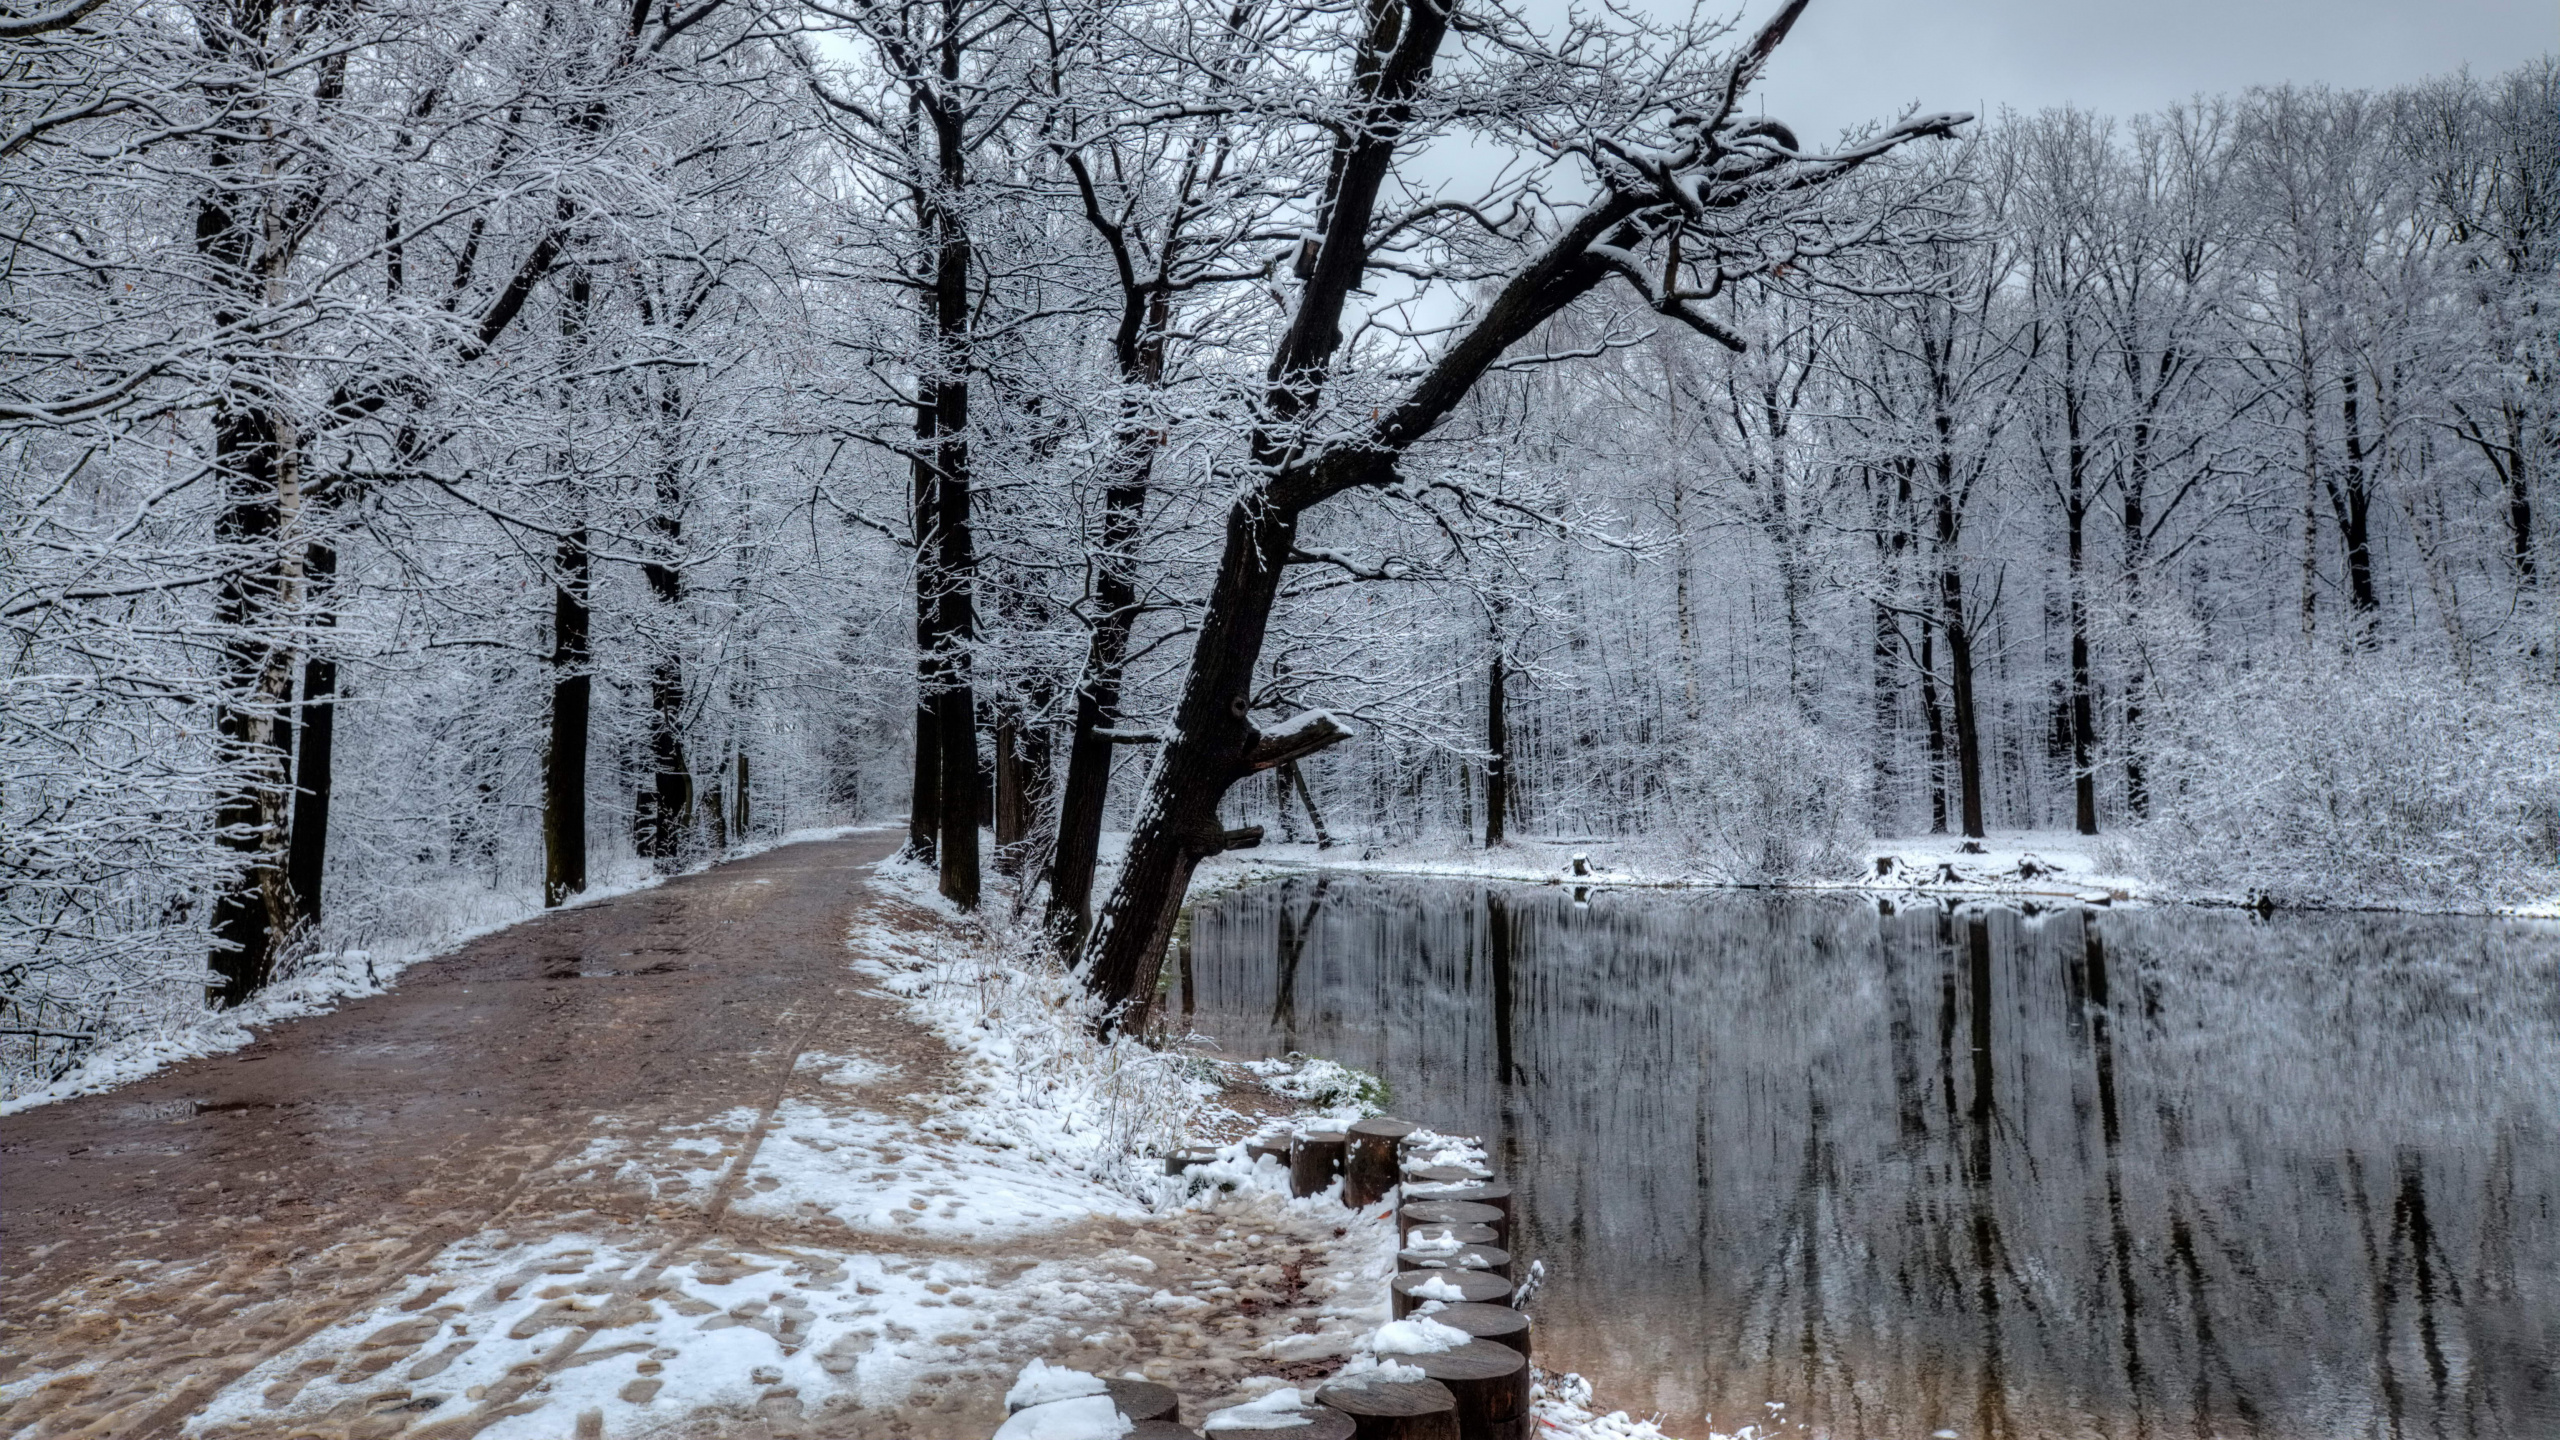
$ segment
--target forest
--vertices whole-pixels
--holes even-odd
[[[11,1092],[63,1075],[99,1042],[818,826],[901,818],[951,903],[1030,905],[1105,1002],[1147,991],[1197,865],[1301,828],[1366,848],[1597,834],[1656,846],[1705,879],[1785,884],[1850,874],[1875,836],[2070,831],[2163,885],[2280,905],[2500,906],[2560,892],[2560,334],[2560,60],[2376,91],[2274,86],[2141,115],[1956,113],[1877,96],[1865,129],[1801,136],[1751,98],[1804,3],[1744,21],[1610,9],[1550,16],[1416,0],[801,0],[48,0],[0,14],[0,639],[0,1034]]]

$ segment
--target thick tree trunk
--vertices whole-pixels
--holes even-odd
[[[1233,846],[1259,840],[1258,832],[1226,833],[1217,822],[1216,805],[1232,783],[1250,771],[1255,731],[1248,719],[1253,674],[1297,529],[1296,514],[1253,494],[1238,501],[1228,515],[1224,549],[1176,720],[1113,894],[1102,910],[1085,953],[1087,986],[1123,1012],[1108,1024],[1126,1028],[1143,1022],[1144,1008],[1191,876],[1200,861]]]
[[[2367,454],[2360,422],[2359,379],[2351,369],[2342,376],[2341,415],[2346,457],[2344,484],[2330,493],[2344,548],[2350,596],[2360,641],[2370,641],[2373,622],[2379,607],[2370,542],[2371,493],[2367,471]]]
[[[309,926],[320,919],[332,793],[335,707],[338,691],[338,666],[334,658],[315,653],[307,658],[303,669],[295,795],[289,837],[288,877],[300,926]],[[338,555],[333,546],[315,542],[306,551],[306,581],[319,627],[334,626],[334,613],[326,603],[337,572]]]
[[[933,697],[938,680],[936,608],[937,573],[933,469],[920,453],[911,470],[914,543],[916,688],[907,854],[922,863],[936,863],[940,825],[941,770],[939,736]],[[919,406],[917,425],[920,446],[929,439],[932,426],[932,407]]]
[[[556,906],[587,888],[587,771],[591,702],[589,585],[591,558],[583,525],[566,532],[557,546],[554,601],[550,727],[544,766],[545,905]]]
[[[2088,506],[2087,449],[2082,427],[2081,398],[2076,387],[2066,387],[2064,400],[2067,447],[2066,541],[2069,619],[2070,673],[2069,724],[2076,830],[2085,836],[2099,833],[2094,766],[2094,704],[2085,559],[2085,535]]]
[[[1946,780],[1948,766],[1946,726],[1936,668],[1936,625],[1924,618],[1921,624],[1919,674],[1925,727],[1931,824],[1931,833],[1945,833],[1949,827]]]
[[[300,567],[280,544],[294,499],[291,441],[279,419],[261,407],[236,405],[218,412],[215,422],[216,459],[227,500],[215,526],[217,538],[252,557],[223,581],[217,593],[215,619],[227,632],[223,649],[224,697],[216,716],[217,743],[228,777],[216,803],[217,843],[234,857],[238,875],[215,900],[211,967],[222,979],[217,998],[225,1006],[241,1003],[269,982],[279,948],[298,920],[288,873],[287,830],[292,782],[285,735],[294,674],[291,652],[260,631],[297,603]]]
[[[1078,692],[1076,717],[1059,809],[1045,924],[1064,955],[1077,955],[1091,928],[1091,892],[1116,745],[1100,732],[1117,724],[1127,649],[1136,610],[1137,549],[1160,431],[1134,397],[1124,405],[1116,438],[1117,472],[1104,494],[1101,543],[1095,558],[1093,627]],[[1121,327],[1115,338],[1115,355],[1124,383],[1153,387],[1163,380],[1169,301],[1161,291],[1142,294],[1133,289],[1125,293]]]
[[[1950,564],[1940,574],[1941,622],[1947,637],[1950,702],[1963,835],[1976,839],[1985,836],[1982,751],[1979,729],[1972,636],[1963,610],[1964,600],[1961,573]]]

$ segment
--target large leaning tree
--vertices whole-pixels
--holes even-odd
[[[1894,241],[1900,207],[1840,181],[1915,138],[1949,136],[1969,115],[1918,115],[1831,154],[1807,152],[1784,125],[1744,115],[1741,101],[1806,5],[1793,0],[1736,50],[1724,50],[1725,26],[1696,19],[1666,27],[1617,15],[1576,18],[1548,37],[1508,10],[1447,0],[1365,0],[1340,15],[1353,28],[1329,91],[1304,85],[1305,67],[1276,67],[1299,80],[1261,101],[1273,122],[1308,126],[1309,208],[1289,261],[1274,265],[1274,295],[1287,317],[1273,342],[1180,701],[1115,887],[1078,960],[1110,1029],[1141,1014],[1194,869],[1204,858],[1259,841],[1259,829],[1222,829],[1217,807],[1236,781],[1307,756],[1346,736],[1330,717],[1311,711],[1266,731],[1252,722],[1258,662],[1287,567],[1315,560],[1295,543],[1303,516],[1345,492],[1409,484],[1402,463],[1491,371],[1567,358],[1514,352],[1575,301],[1616,278],[1653,310],[1737,351],[1747,343],[1703,306],[1739,280],[1805,271],[1848,251]],[[1424,179],[1426,167],[1459,153],[1507,158],[1498,179],[1463,201]],[[1430,324],[1434,282],[1453,282],[1472,298],[1452,324]],[[1253,112],[1258,96],[1239,93],[1233,114]]]

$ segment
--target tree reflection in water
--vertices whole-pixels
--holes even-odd
[[[1554,1275],[1540,1305],[1542,1359],[1595,1376],[1615,1404],[1663,1410],[1674,1431],[1783,1419],[1832,1435],[2530,1437],[2560,1436],[2560,927],[2462,918],[1909,909],[1844,898],[1596,893],[1586,908],[1558,889],[1297,878],[1222,897],[1195,916],[1184,1004],[1237,1054],[1300,1048],[1384,1073],[1406,1114],[1485,1135],[1518,1193],[1525,1245]]]

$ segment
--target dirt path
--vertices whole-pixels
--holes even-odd
[[[249,1048],[0,1121],[6,1276],[0,1283],[0,1435],[492,1436],[986,1434],[1001,1379],[1025,1352],[1098,1363],[1174,1354],[1187,1391],[1218,1392],[1239,1374],[1210,1336],[1167,1333],[1204,1304],[1175,1289],[1217,1289],[1289,1260],[1286,1216],[1243,1245],[1233,1226],[1148,1218],[1063,1178],[989,1173],[967,1149],[935,1139],[931,1112],[952,1081],[950,1052],[848,964],[847,926],[878,898],[863,877],[894,836],[788,846],[625,897],[547,915],[410,969],[393,991],[273,1029]]]

